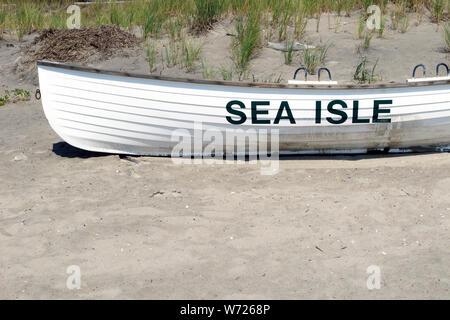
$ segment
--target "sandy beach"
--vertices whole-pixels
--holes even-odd
[[[122,159],[118,156],[89,153],[69,146],[53,133],[37,101],[3,106],[0,110],[0,216],[1,262],[0,298],[4,299],[59,298],[245,299],[354,298],[449,298],[450,279],[449,275],[450,255],[449,244],[450,210],[450,157],[449,153],[399,155],[314,157],[282,157],[279,174],[261,177],[259,165],[231,163],[220,165],[175,165],[170,158],[139,157]],[[71,265],[81,266],[81,290],[68,290],[66,268]],[[381,289],[367,290],[367,267],[377,265],[381,270]]]
[[[298,156],[280,158],[278,174],[262,176],[259,163],[227,161],[223,164],[176,164],[168,157],[127,157],[83,151],[69,145],[53,132],[34,93],[39,84],[34,65],[25,65],[23,51],[38,35],[26,34],[22,42],[0,38],[0,90],[22,88],[31,91],[31,100],[3,105],[0,111],[0,299],[392,299],[450,299],[450,153],[385,154],[345,156]],[[411,74],[413,66],[423,62],[432,69],[439,62],[449,62],[449,54],[443,50],[442,31],[425,19],[418,25],[412,24],[405,34],[387,29],[384,38],[373,38],[372,47],[365,53],[372,66],[379,57],[377,76],[381,82],[404,82]],[[319,33],[315,32],[315,23],[309,23],[304,37],[310,44],[333,43],[326,60],[336,80],[350,83],[359,59],[355,49],[362,40],[355,38],[357,16],[339,18],[339,23],[323,16]],[[169,68],[159,61],[151,71],[144,53],[144,43],[107,60],[94,57],[84,64],[107,69],[195,78],[203,78],[201,67],[190,73],[179,66]],[[231,22],[225,19],[218,22],[210,32],[195,39],[202,44],[202,56],[208,67],[230,66]],[[275,79],[279,74],[285,83],[301,62],[285,65],[284,53],[264,46],[251,61],[251,73],[259,80]],[[67,267],[79,266],[81,273],[81,289],[67,289]],[[367,285],[369,266],[379,267],[381,280],[379,289],[370,290]],[[163,37],[155,41],[161,49],[168,39]]]

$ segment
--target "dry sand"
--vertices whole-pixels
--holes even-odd
[[[0,299],[49,298],[150,298],[154,299],[191,298],[245,299],[250,298],[286,299],[337,298],[450,298],[450,196],[450,153],[398,155],[315,157],[289,157],[281,159],[279,173],[273,176],[261,176],[259,165],[230,163],[222,165],[175,165],[170,158],[139,157],[122,159],[116,155],[106,155],[81,151],[66,144],[51,130],[42,111],[41,102],[31,101],[0,106]],[[437,49],[440,35],[425,23],[398,39],[374,40],[374,55],[388,55],[379,66],[390,80],[404,81],[414,63],[434,65],[447,57]],[[33,76],[25,77],[14,72],[19,46],[6,47],[6,41],[0,41],[1,89],[19,87],[34,91]],[[146,62],[142,55],[116,58],[95,65],[143,72]],[[261,68],[271,65],[274,58],[286,76],[296,68],[283,65],[282,53],[264,48],[253,64]],[[81,269],[81,290],[66,289],[66,267],[77,264]],[[372,265],[381,267],[381,289],[368,291],[366,269]],[[345,59],[346,46],[330,51],[330,60],[337,66]],[[225,38],[226,27],[219,24],[208,37]],[[340,67],[334,74],[348,79],[349,70]],[[399,57],[389,41],[404,49]],[[424,40],[411,43],[413,35]],[[216,49],[205,43],[205,51]],[[216,40],[217,45],[227,47],[224,42]],[[218,54],[216,64],[223,60]]]
[[[314,157],[285,158],[281,161],[279,174],[272,176],[261,176],[259,166],[250,164],[198,165],[175,166],[169,158],[139,157],[129,161],[114,155],[103,155],[80,151],[66,144],[52,132],[42,112],[40,103],[32,101],[0,108],[0,298],[202,298],[289,298],[449,298],[450,235],[450,153],[392,156]],[[82,284],[81,290],[67,290],[65,269],[70,265],[81,266]],[[381,269],[381,290],[368,291],[366,268],[377,264]]]

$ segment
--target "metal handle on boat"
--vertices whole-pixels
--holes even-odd
[[[304,77],[306,82],[308,73],[306,67],[301,67],[299,68],[295,71],[293,79],[295,80],[298,72],[302,70],[304,70]]]
[[[415,74],[418,68],[421,67],[423,68],[423,76],[427,75],[426,74],[426,68],[424,64],[420,64],[418,65],[414,68],[412,77],[413,79],[415,78]]]
[[[439,63],[436,68],[436,75],[439,76],[439,70],[441,66],[445,67],[447,71],[447,77],[450,73],[450,71],[448,65],[444,63]]]
[[[330,70],[327,68],[323,67],[319,69],[318,72],[318,81],[320,81],[320,79],[321,71],[325,71],[327,72],[329,77],[329,81],[332,81],[332,78]]]

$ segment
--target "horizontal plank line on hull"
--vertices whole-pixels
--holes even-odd
[[[223,115],[212,115],[201,113],[189,112],[185,112],[174,110],[167,110],[157,108],[149,107],[138,107],[130,105],[120,104],[117,103],[103,102],[90,99],[81,99],[86,100],[94,102],[98,102],[106,104],[111,104],[119,106],[134,108],[150,111],[158,111],[170,113],[189,115],[207,116],[218,117],[223,118]],[[126,111],[120,111],[112,109],[103,108],[87,105],[76,103],[71,103],[63,101],[57,100],[50,100],[50,101],[69,105],[85,107],[100,110],[117,113],[133,115],[147,117],[153,117],[153,115],[148,115],[139,113],[135,113]],[[174,119],[173,118],[168,119]]]
[[[167,91],[163,91],[145,88],[135,88],[137,87],[118,85],[110,82],[120,82],[120,80],[116,80],[106,79],[108,83],[104,83],[86,80],[86,78],[81,75],[75,76],[83,79],[78,79],[71,77],[64,77],[65,79],[72,80],[82,83],[91,83],[106,86],[120,87],[126,89],[134,89],[142,91],[148,91],[167,94],[190,96],[200,96],[210,98],[241,99],[250,99],[252,98],[240,97],[235,97],[206,95],[185,93]],[[399,89],[367,89],[370,94],[374,94],[373,91],[378,90],[383,91],[392,90],[394,94],[404,94],[410,97],[418,96],[418,97],[431,95],[432,96],[448,93],[449,92],[439,93],[434,92],[430,93],[416,93],[419,89],[423,89],[420,91],[438,91],[435,87],[420,87],[416,88],[412,87],[406,87]],[[309,92],[312,90],[304,89],[298,89],[300,93],[296,92],[282,93],[284,95],[298,95],[302,94],[307,95],[329,95],[338,96],[348,94],[348,93],[336,91],[324,92]],[[218,90],[205,89],[205,87],[197,84],[196,86],[199,90],[229,92],[229,90],[222,89]],[[266,90],[265,94],[280,94],[280,91],[273,90]],[[245,88],[247,89],[238,90],[237,93],[241,91],[249,91],[249,89],[253,89],[257,91],[265,90],[258,88]],[[373,96],[359,98],[359,100],[374,100]],[[294,101],[313,100],[311,99],[298,99],[290,98],[290,100]],[[175,83],[171,86],[177,89],[181,87],[179,83]],[[441,85],[439,91],[443,90],[443,91],[448,90],[445,85]],[[150,86],[155,84],[147,83],[139,83],[142,85]],[[357,91],[357,95],[361,96],[369,94],[369,93],[365,94]],[[379,99],[388,99],[389,95],[385,97],[379,97]],[[159,83],[156,79],[152,81]],[[157,86],[163,86],[162,84],[156,85]],[[191,89],[197,89],[193,86]],[[59,84],[51,84],[55,86]],[[347,90],[352,92],[352,89]]]
[[[115,134],[103,132],[99,132],[92,130],[90,130],[74,127],[63,125],[61,127],[73,130],[102,135],[119,138],[127,140],[141,143],[144,147],[146,145],[151,141],[152,141],[160,143],[167,145],[167,141],[165,140],[157,140],[149,139],[134,137],[127,136]],[[85,139],[86,140],[91,140],[80,136],[76,136],[72,135],[72,137]],[[104,142],[109,142],[112,144],[114,143],[109,140],[104,140]]]
[[[291,130],[294,128],[300,128],[305,126],[299,125],[277,125],[273,127],[266,125],[242,125],[236,126],[226,123],[219,123],[215,122],[203,121],[202,124],[206,126],[218,127],[221,128],[221,127],[231,129],[231,128],[250,129],[260,129],[269,128],[267,129]],[[52,109],[56,110],[61,112],[84,116],[85,117],[91,117],[99,119],[103,119],[112,121],[116,121],[124,123],[129,123],[144,126],[151,124],[147,121],[132,121],[123,119],[119,119],[115,117],[109,117],[96,115],[57,108]],[[148,116],[147,119],[156,119],[163,120],[178,123],[172,127],[179,128],[182,123],[189,124],[186,128],[190,128],[195,121],[189,120],[177,119],[162,117],[152,116]],[[420,120],[429,121],[433,119],[433,121],[438,121],[443,117],[435,117],[435,118],[413,119],[408,120],[403,118],[402,121],[393,121],[392,124],[398,124],[402,125],[406,124],[410,121],[415,121]],[[354,128],[364,124],[352,124],[344,127],[351,127]],[[336,125],[327,125],[329,124],[320,126],[321,127],[337,127]],[[309,119],[309,122],[313,122],[315,119]],[[339,125],[340,129],[345,126]],[[448,116],[444,117],[448,119]],[[321,119],[324,121],[326,119]]]
[[[280,143],[280,152],[296,152],[321,149],[325,150],[336,149],[355,150],[368,148],[369,149],[402,148],[410,148],[416,146],[449,146],[448,142],[444,143],[435,139],[426,139],[424,140],[416,140],[409,144],[392,142],[388,140],[380,141],[370,141],[360,140],[343,143],[328,142],[294,143],[296,144],[284,143]],[[84,146],[84,149],[92,150],[92,143],[96,141],[108,146],[110,150],[119,144],[123,144],[123,150],[115,150],[119,152],[127,151],[136,155],[136,147],[147,150],[146,153],[151,152],[147,149],[152,149],[166,150],[170,156],[172,149],[178,142],[169,143],[144,139],[124,137],[110,134],[90,132],[86,131],[95,135],[95,137],[85,138],[69,134],[66,138],[71,137],[78,140],[82,139],[90,144],[91,146]],[[223,150],[237,150],[234,144],[222,144]],[[111,143],[111,137],[119,139]],[[251,147],[248,144],[244,146],[247,149]],[[75,127],[75,131],[83,131]],[[105,136],[105,139],[100,138]],[[70,130],[72,128],[66,127]],[[207,145],[205,144],[202,149]]]
[[[83,105],[77,104],[78,108],[85,108],[99,110],[119,114],[128,115],[132,115],[137,118],[156,119],[186,123],[193,123],[198,120],[188,120],[180,118],[175,118],[170,116],[144,115],[118,111]],[[146,125],[148,122],[143,119],[140,121],[135,120],[133,121],[122,119],[110,115],[110,117],[97,115],[90,113],[86,113],[58,108],[53,108],[53,110],[86,116],[110,120],[136,124],[141,125]],[[390,114],[379,118],[381,119],[388,118],[392,119],[392,123],[398,123],[408,121],[407,119],[401,119],[401,121],[394,121],[398,118],[404,118],[410,116],[421,115],[426,119],[430,119],[425,117],[427,115],[431,115],[440,112],[444,113],[446,112],[450,112],[450,109],[445,109],[443,110],[431,110],[426,113],[421,112],[402,114]],[[230,129],[233,125],[227,123],[213,122],[214,118],[220,119],[223,121],[223,116],[211,116],[199,115],[204,117],[207,121],[203,120],[197,122],[201,122],[206,125],[219,126],[228,126]],[[298,122],[307,122],[314,123],[316,118],[302,117],[297,117],[294,119]],[[292,128],[303,125],[297,123],[296,125],[286,125],[280,124],[273,127],[273,129],[282,128]],[[266,125],[249,125],[250,128],[262,128],[267,127]],[[326,123],[326,118],[322,117],[321,119],[324,125],[331,126],[336,126]],[[348,120],[350,123],[353,118],[354,117],[348,116]],[[271,118],[264,117],[260,117],[261,120]],[[354,127],[359,124],[353,124]]]
[[[116,131],[119,133],[132,133],[139,134],[144,136],[155,137],[157,136],[162,139],[157,141],[170,141],[172,134],[176,129],[174,129],[168,133],[158,133],[147,131],[132,130],[123,128],[112,127],[103,125],[94,124],[77,120],[70,119],[64,118],[58,118],[59,122],[62,120],[71,123],[76,123],[84,126],[86,128],[70,126],[70,128],[75,129],[86,130],[90,130],[97,133],[109,133],[102,130],[102,132],[89,129],[85,129],[88,127],[92,127],[98,129],[102,128],[111,131]],[[362,136],[368,136],[373,135],[373,131],[366,131],[350,132],[340,132],[328,133],[324,132],[308,133],[285,133],[280,134],[286,139],[292,139],[293,142],[297,142],[300,136],[312,137],[310,136],[321,137],[319,136],[328,137],[331,135],[346,135],[351,140],[360,140]],[[192,137],[192,130],[188,131],[187,137]],[[309,138],[307,139],[301,139],[307,141],[313,141]],[[68,126],[60,123],[57,125],[64,126]],[[128,137],[131,135],[123,135],[123,137]],[[381,136],[377,135],[376,137],[378,140]],[[351,136],[355,136],[354,138],[350,138]],[[334,140],[326,140],[329,141],[335,141]]]
[[[213,96],[197,94],[191,94],[189,95],[185,93],[175,92],[161,92],[148,89],[127,88],[135,90],[134,89],[146,92],[156,92],[166,94],[171,96],[175,95],[199,97],[210,98],[234,100],[262,99],[264,98],[256,96],[262,94],[261,92],[251,93],[254,95],[248,97],[224,96]],[[396,92],[393,92],[387,95],[381,97],[377,96],[364,97],[359,93],[345,92],[347,93],[333,94],[315,94],[312,96],[332,96],[331,100],[347,95],[351,94],[359,96],[358,100],[362,101],[366,100],[383,99],[402,98],[403,96]],[[89,88],[80,88],[80,86],[68,86],[57,83],[50,83],[51,86],[95,93],[116,95],[131,98],[132,96],[113,94],[109,91],[96,91]],[[430,93],[426,93],[422,92],[417,94],[404,93],[404,98],[431,96],[435,97],[441,95],[449,94],[450,89],[445,89],[439,90],[434,90]],[[302,99],[288,97],[288,95],[283,95],[287,98],[279,99],[270,99],[275,101],[277,100],[281,101],[285,100],[296,101],[315,101],[316,99],[312,98]],[[304,93],[293,93],[292,96],[307,95],[313,95],[306,92]],[[281,92],[275,92],[271,95],[281,95]],[[202,91],[206,91],[206,89],[198,89]],[[104,85],[105,87],[109,87],[109,85]],[[186,88],[178,88],[178,90],[182,89]],[[269,95],[269,93],[265,93],[265,95]]]
[[[89,105],[78,103],[72,103],[59,100],[49,100],[51,101],[60,104],[75,106],[115,113],[133,115],[139,117],[153,118],[151,117],[173,120],[180,118],[176,114],[189,115],[187,116],[193,115],[202,117],[223,119],[225,117],[230,115],[225,112],[222,114],[200,113],[192,112],[183,112],[176,110],[168,110],[157,108],[147,107],[149,108],[141,107],[135,107],[138,109],[149,111],[155,111],[167,114],[166,117],[126,111],[122,111],[109,108],[105,108]],[[391,113],[382,116],[394,119],[397,117],[401,117],[420,114],[425,115],[440,112],[450,111],[450,109],[438,109],[423,111],[404,113],[393,113],[391,107]],[[104,104],[111,104],[128,108],[134,108],[134,106],[115,103],[104,102],[88,99],[79,99]],[[316,117],[293,117],[297,121],[315,121]],[[309,112],[314,113],[314,110],[294,110],[292,111],[303,112]],[[361,118],[371,116],[372,112],[368,115],[362,115],[361,112],[358,117]],[[351,114],[353,110],[352,108],[347,108],[344,110]],[[266,117],[260,116],[260,119],[272,119],[270,116]],[[325,116],[320,119],[324,122],[327,120]],[[347,117],[349,120],[353,119],[353,115]],[[418,105],[412,105],[409,107],[420,106]],[[172,113],[176,115],[175,117],[171,116]],[[435,104],[438,105],[442,105],[443,103]],[[270,111],[277,111],[279,110],[268,110]]]
[[[102,132],[64,125],[61,126],[61,127],[73,130],[111,137],[121,138],[126,140],[138,142],[144,145],[150,144],[153,142],[166,146],[170,148],[178,144],[180,142],[176,141],[158,140],[127,136],[123,135],[104,132]],[[304,147],[310,147],[310,145],[330,145],[341,144],[343,143],[338,143],[334,140],[322,140],[316,141],[308,140],[292,142],[280,142],[280,145],[285,145],[283,146],[291,145],[292,148],[298,147],[300,145],[304,145]],[[384,144],[389,142],[388,138],[384,139],[370,140],[358,138],[359,139],[350,139],[346,140],[344,144],[349,145],[372,144]],[[70,135],[73,137],[89,140],[89,138],[84,137],[80,136]],[[105,142],[110,142],[111,144],[115,144],[106,138]],[[203,145],[206,146],[211,142],[204,142]],[[230,146],[236,145],[233,143],[231,144],[223,144]]]
[[[230,124],[209,122],[203,121],[201,124],[206,127],[214,127],[228,129],[240,129],[244,130],[253,129],[265,129],[292,130],[295,128],[300,128],[305,127],[300,125],[292,126],[278,126],[271,127],[260,125],[262,126],[249,125],[244,127],[243,125],[235,126]],[[141,126],[151,126],[155,124],[147,121],[143,122],[133,121],[111,117],[101,116],[66,110],[60,109],[53,109],[64,113],[68,113],[89,118],[92,118],[105,120],[120,123],[124,123]],[[157,117],[153,116],[148,119],[155,119],[166,120],[166,122],[173,123],[171,126],[167,125],[167,127],[171,127],[177,129],[185,128],[186,129],[190,129],[195,122],[178,119],[172,119]],[[338,126],[334,125],[328,125],[326,126],[319,126],[322,128],[328,127],[335,128]],[[351,128],[355,128],[359,125],[352,125]],[[91,122],[91,123],[95,123],[95,120]],[[374,126],[377,124],[371,124]],[[341,125],[339,128],[343,128]]]
[[[161,133],[150,132],[148,131],[133,130],[117,127],[113,127],[104,125],[94,124],[90,122],[85,122],[83,121],[65,118],[59,118],[56,120],[60,121],[63,120],[72,123],[76,123],[84,125],[89,126],[108,129],[115,130],[123,132],[130,132],[140,134],[153,135],[157,135],[166,139],[170,139],[171,136],[175,130],[180,128],[157,125],[146,125],[153,130],[159,128]],[[361,135],[368,135],[374,133],[375,129],[371,130],[355,130],[350,132],[344,131],[338,131],[328,132],[324,129],[322,133],[312,132],[313,130],[319,131],[318,127],[305,127],[305,132],[280,132],[280,135],[289,136],[293,136],[306,135],[308,136],[316,134],[317,135],[324,135],[343,134],[352,135],[352,134],[360,136]],[[192,129],[185,129],[191,134]],[[223,130],[217,130],[215,131],[223,132]]]
[[[102,125],[94,124],[87,122],[65,118],[58,118],[58,120],[61,120],[66,121],[72,123],[76,123],[88,126],[92,126],[96,128],[102,128],[124,132],[127,132],[139,134],[153,136],[157,136],[162,138],[162,141],[166,141],[171,135],[166,133],[158,133],[145,131],[126,129],[121,128]],[[74,127],[72,127],[72,129],[77,129]],[[155,127],[157,126],[153,126],[151,127]]]
[[[207,114],[188,112],[181,112],[168,110],[149,108],[148,111],[157,111],[161,113],[166,113],[168,116],[164,117],[156,115],[152,115],[140,113],[135,113],[126,111],[122,111],[94,106],[77,103],[72,103],[56,100],[50,100],[60,105],[64,105],[75,106],[81,108],[85,108],[104,111],[113,113],[117,114],[132,115],[137,117],[152,118],[164,119],[169,120],[176,120],[183,119],[178,116],[171,116],[172,113],[177,114],[183,114],[189,116],[193,115],[198,116],[204,118],[216,118],[222,120],[228,115],[226,114],[221,115],[211,114]],[[310,121],[314,122],[316,118],[302,117],[293,117],[297,121]],[[388,116],[392,116],[397,117],[406,115],[408,114],[392,114]],[[63,111],[64,113],[65,109],[58,108],[54,108],[54,110]],[[211,120],[206,123],[219,123]],[[436,111],[446,111],[450,110],[449,108],[445,110],[433,110]],[[321,118],[323,122],[327,121],[325,117]],[[260,119],[272,119],[270,118],[260,117]],[[350,120],[354,118],[350,115],[348,118]],[[280,126],[284,126],[281,123]],[[201,121],[195,120],[199,122]]]
[[[65,97],[73,99],[84,100],[106,104],[116,105],[120,106],[137,108],[146,110],[151,109],[163,111],[171,111],[171,110],[158,109],[156,108],[139,106],[95,99],[87,98],[80,96],[50,92],[50,94],[60,97]],[[225,106],[203,105],[186,103],[182,102],[175,102],[171,101],[154,99],[150,98],[143,98],[128,96],[118,95],[114,95],[133,100],[134,99],[138,100],[149,101],[172,105],[181,105],[204,108],[211,108],[220,109],[224,110]],[[391,105],[389,109],[394,109],[398,108],[419,106],[439,104],[446,103],[450,103],[450,101],[437,101],[439,102],[421,103],[415,104],[395,105]],[[292,111],[315,111],[315,108],[303,108],[299,109],[294,107],[290,107]],[[358,109],[361,111],[367,110],[372,111],[374,107],[362,107],[362,106]],[[110,96],[115,94],[97,92],[97,93]],[[274,108],[266,108],[267,110],[271,110],[278,111],[278,107]],[[349,108],[349,107],[345,109],[352,112],[353,108]],[[178,112],[183,113],[180,111],[172,111],[174,112]],[[197,113],[196,114],[202,115],[204,114]],[[191,113],[190,111],[185,113]]]
[[[448,127],[450,120],[446,124],[433,127],[434,131],[430,131],[425,128],[421,130],[409,129],[404,130],[393,128],[388,131],[386,131],[387,135],[378,135],[375,130],[367,130],[367,125],[364,131],[351,132],[353,131],[322,132],[318,129],[314,130],[317,132],[310,132],[303,130],[307,132],[294,132],[280,133],[283,143],[292,143],[297,144],[301,142],[307,142],[314,141],[314,143],[331,143],[345,139],[346,142],[355,141],[383,141],[391,139],[396,140],[400,140],[404,142],[420,140],[421,141],[435,140],[435,138],[425,139],[425,135],[418,139],[417,137],[421,131],[434,135],[439,128],[443,127],[447,129],[444,136],[439,136],[439,139],[446,139],[450,141],[450,130]],[[84,128],[67,125],[60,123],[56,126],[69,127],[75,130],[87,131],[100,134],[111,134],[110,132],[98,131],[103,128],[116,133],[115,135],[127,138],[134,138],[125,133],[137,134],[146,136],[138,139],[161,141],[170,141],[175,128],[166,133],[162,133],[133,130],[121,128],[99,125],[71,119],[60,118],[60,120],[84,125]],[[150,126],[154,129],[159,126]],[[333,136],[331,140],[329,136]]]

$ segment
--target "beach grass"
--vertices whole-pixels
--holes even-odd
[[[447,48],[447,52],[450,52],[450,23],[447,22],[444,26],[444,38]]]
[[[233,70],[230,68],[226,68],[222,66],[219,68],[219,72],[221,76],[222,80],[227,81],[231,81],[233,78]]]
[[[144,37],[147,37],[149,35],[156,37],[158,37],[160,33],[166,18],[166,16],[162,14],[163,7],[162,2],[158,1],[148,1],[143,4],[141,12],[141,18],[143,29]]]
[[[5,8],[4,7],[0,7],[0,39],[2,38],[4,30],[5,30],[6,26],[5,24],[6,20],[7,13]]]
[[[377,31],[378,35],[379,38],[383,38],[384,33],[385,29],[386,22],[386,18],[384,14],[382,14],[380,18],[380,27]]]
[[[365,25],[365,20],[364,16],[361,16],[358,22],[358,39],[362,39],[364,35]]]
[[[0,106],[2,106],[9,102],[15,103],[21,101],[29,101],[31,96],[29,91],[23,89],[17,88],[16,88],[11,91],[6,89],[2,95],[0,95]]]
[[[401,26],[400,27],[400,31],[401,33],[405,33],[408,30],[409,26],[409,19],[408,15],[405,14],[405,15],[402,20]]]
[[[284,53],[285,63],[286,65],[290,65],[292,63],[294,52],[294,48],[295,40],[292,38],[288,38],[286,41],[286,50]]]
[[[270,76],[261,78],[256,77],[254,74],[252,74],[251,79],[252,82],[257,83],[280,83],[284,80],[283,79],[281,74],[278,75],[272,74]]]
[[[170,38],[172,41],[176,41],[181,40],[182,33],[183,29],[183,25],[181,21],[175,18],[171,18],[167,20],[166,19],[165,27],[167,31],[168,29],[168,34]]]
[[[12,91],[13,100],[16,101],[25,101],[30,100],[30,91],[18,88],[17,88]]]
[[[324,64],[325,61],[328,54],[328,52],[331,46],[331,44],[324,44],[326,45],[322,45],[315,48],[307,48],[303,50],[303,64],[306,68],[309,74],[316,74],[317,69],[319,65]]]
[[[44,24],[43,12],[41,8],[38,3],[34,2],[25,1],[21,3],[23,5],[18,5],[16,9],[17,29],[17,36],[20,41],[24,35],[34,30],[39,30],[43,28]]]
[[[202,59],[201,61],[202,75],[204,79],[214,79],[216,75],[216,70],[212,67],[208,66],[205,60]]]
[[[249,65],[249,61],[256,52],[261,40],[261,27],[260,23],[261,13],[256,6],[248,15],[239,17],[237,19],[235,27],[236,37],[233,38],[232,49],[232,53],[236,68],[241,76],[247,71]]]
[[[377,58],[377,60],[373,66],[372,69],[368,69],[367,62],[368,64],[367,57],[361,55],[360,60],[360,61],[356,68],[353,78],[355,80],[359,82],[357,83],[364,84],[370,84],[376,81],[375,71],[379,61]]]
[[[231,69],[215,70],[215,73],[225,79],[237,78],[241,80],[249,75],[250,63],[267,41],[286,42],[288,50],[284,54],[284,63],[289,65],[294,61],[293,41],[305,43],[304,34],[309,23],[315,24],[315,28],[318,32],[322,19],[327,15],[330,27],[330,16],[335,14],[335,33],[340,25],[340,15],[360,15],[360,19],[357,23],[357,37],[362,41],[358,48],[366,50],[370,47],[373,34],[382,39],[388,26],[400,33],[407,32],[411,26],[411,17],[417,16],[417,24],[426,16],[437,24],[443,24],[444,36],[448,49],[448,0],[260,0],[140,0],[118,1],[114,0],[81,4],[81,26],[116,25],[125,29],[142,32],[146,56],[151,70],[155,69],[157,59],[162,59],[164,65],[170,68],[179,64],[189,72],[196,70],[201,61],[201,72],[207,77],[211,77],[211,72],[201,58],[201,49],[193,39],[212,28],[214,24],[225,18],[229,19],[234,27],[231,49],[231,57],[234,64]],[[45,0],[41,1],[17,0],[0,0],[0,39],[4,31],[10,32],[20,40],[28,33],[49,28],[62,29],[67,28],[66,22],[69,15],[65,9],[74,2],[67,0]],[[304,50],[300,56],[310,73],[315,73],[318,65],[323,63],[328,51],[328,47],[320,46],[316,49]],[[381,9],[381,28],[372,33],[367,30],[366,23],[369,14],[367,9],[372,5],[378,5]],[[164,41],[160,52],[156,52],[154,46],[148,44],[155,40]]]
[[[171,41],[166,45],[164,45],[165,59],[166,64],[169,68],[173,67],[177,65],[179,61],[180,51],[180,46],[177,42]]]
[[[364,50],[368,50],[370,47],[373,36],[373,32],[368,31],[364,33],[364,36],[362,40],[362,44],[361,45]]]
[[[444,14],[445,7],[445,3],[447,3],[447,7],[448,6],[448,0],[433,0],[432,3],[432,9],[433,17],[437,23],[441,23],[440,22]],[[443,2],[446,1],[447,1],[447,2]]]
[[[150,72],[154,72],[156,63],[158,52],[155,45],[149,40],[147,40],[146,45],[146,53],[147,59],[149,66]]]
[[[183,37],[182,48],[182,59],[183,65],[186,69],[189,73],[190,72],[194,71],[196,61],[199,59],[201,50],[201,45],[197,44],[194,40],[187,37],[185,37],[184,39]]]
[[[207,30],[211,28],[214,22],[216,22],[223,9],[224,9],[225,1],[196,0],[194,0],[194,8],[192,18],[192,28],[198,32],[202,32]]]
[[[10,94],[8,90],[7,90],[1,95],[0,96],[0,106],[2,106],[6,104],[9,100],[10,98]]]
[[[335,12],[339,15],[344,12],[348,15],[355,10],[361,10],[362,18],[367,18],[367,8],[372,5],[378,5],[385,14],[389,8],[393,26],[395,30],[406,30],[407,21],[404,17],[407,12],[416,12],[419,21],[424,14],[425,8],[430,11],[435,22],[439,23],[448,17],[448,0],[418,0],[414,1],[406,0],[155,0],[151,1],[141,0],[132,0],[124,2],[109,1],[105,2],[94,2],[81,6],[81,26],[94,26],[104,24],[113,24],[126,28],[134,26],[142,27],[145,36],[157,37],[162,34],[179,34],[180,26],[187,27],[190,31],[198,33],[210,28],[225,15],[239,17],[251,15],[256,10],[259,15],[269,16],[272,27],[277,31],[279,41],[285,41],[289,27],[294,28],[298,40],[303,33],[308,20],[314,17],[318,31],[322,14]],[[32,31],[48,28],[64,28],[68,16],[65,9],[74,2],[66,0],[31,1],[27,0],[0,0],[0,30],[15,30],[18,39],[22,39],[24,35]],[[361,29],[358,34],[362,35]]]
[[[317,50],[311,49],[310,50],[309,48],[304,50],[303,55],[303,62],[309,74],[315,74],[317,67],[319,63],[319,55]]]
[[[307,25],[308,21],[305,8],[304,9],[304,5],[302,1],[298,1],[296,8],[295,6],[296,13],[294,16],[294,22],[293,20],[295,39],[300,40],[304,33]]]

